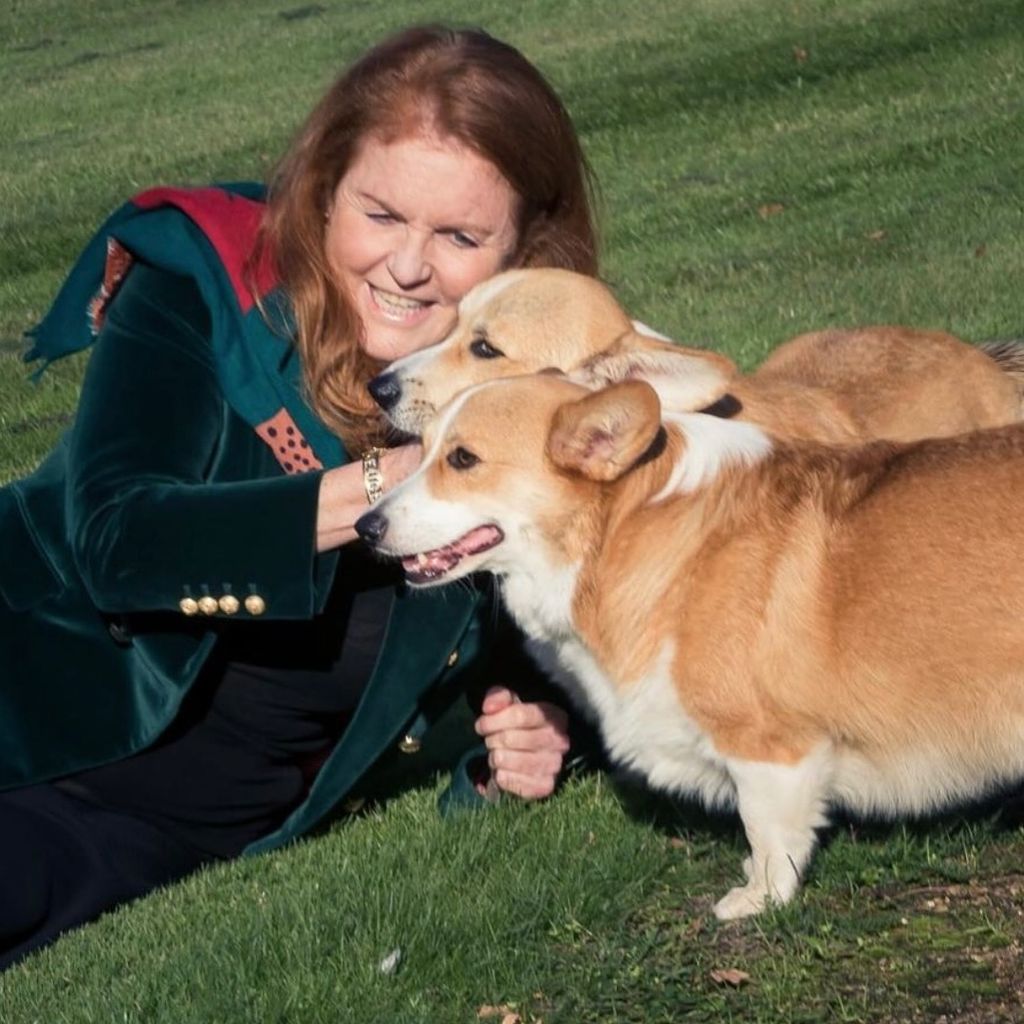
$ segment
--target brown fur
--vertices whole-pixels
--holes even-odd
[[[675,670],[680,701],[714,738],[719,751],[750,760],[796,760],[822,738],[875,750],[922,740],[956,749],[968,735],[1005,733],[1008,716],[1024,713],[1024,522],[1017,512],[1024,497],[1024,428],[1012,427],[904,447],[881,443],[847,452],[811,445],[783,445],[756,468],[727,470],[704,491],[644,505],[663,483],[672,458],[625,478],[602,495],[606,513],[588,549],[577,605],[577,627],[612,675],[627,682],[644,674],[660,641],[674,636],[679,654]]]

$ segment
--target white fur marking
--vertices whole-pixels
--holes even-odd
[[[521,270],[503,272],[482,282],[469,291],[460,302],[459,309],[460,319],[466,315],[471,315],[492,301],[522,276]]]
[[[424,484],[425,474],[436,459],[445,443],[449,426],[471,394],[485,385],[478,385],[459,394],[443,409],[432,446],[425,454],[419,467],[380,500],[376,509],[389,519],[388,535],[380,550],[385,553],[403,555],[435,549],[453,541],[480,523],[469,518],[471,511],[460,505],[432,497]]]
[[[634,330],[638,333],[661,341],[671,342],[674,340],[655,330],[641,321],[635,319],[631,321]]]
[[[667,414],[663,417],[666,424],[679,427],[685,436],[686,448],[661,491],[651,499],[654,504],[676,493],[687,494],[711,483],[725,467],[738,463],[754,466],[772,450],[772,441],[758,426],[740,421],[724,420],[714,416],[697,413]]]
[[[641,679],[630,684],[611,679],[587,647],[574,634],[563,639],[543,639],[534,634],[528,648],[532,656],[569,692],[571,697],[599,724],[609,754],[616,763],[636,771],[654,786],[666,791],[697,796],[709,807],[732,807],[736,795],[723,758],[714,750],[711,740],[681,708],[671,673],[675,645],[669,640]],[[526,611],[506,589],[506,603],[516,619],[526,628],[520,612]]]

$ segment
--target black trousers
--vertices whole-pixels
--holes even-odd
[[[212,858],[141,819],[107,809],[77,797],[54,785],[37,785],[0,794],[0,971],[29,953],[55,940],[60,934],[97,918],[104,912],[187,875]]]

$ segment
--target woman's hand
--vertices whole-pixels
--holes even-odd
[[[380,459],[380,463],[385,493],[392,489],[414,472],[421,465],[423,454],[422,446],[418,441],[383,450]]]
[[[507,687],[493,687],[485,694],[481,715],[475,722],[476,732],[483,737],[489,752],[488,761],[492,777],[498,788],[526,799],[536,799],[548,796],[553,792],[565,755],[569,748],[568,716],[562,708],[547,702],[524,703]]]
[[[329,470],[323,474],[319,495],[316,544],[318,553],[331,549],[356,539],[354,523],[369,507],[364,485],[361,461],[357,461]],[[379,458],[385,494],[417,469],[422,460],[422,447],[418,442],[384,450]]]

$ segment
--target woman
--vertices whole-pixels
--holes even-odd
[[[506,266],[552,264],[593,273],[596,255],[583,159],[568,115],[544,79],[518,52],[481,32],[416,27],[383,42],[342,75],[308,118],[265,197],[254,186],[144,192],[110,219],[84,253],[37,333],[32,356],[48,360],[94,343],[74,427],[34,475],[0,491],[0,532],[17,557],[0,572],[0,835],[0,968],[98,914],[212,860],[275,848],[371,797],[442,768],[454,768],[452,798],[474,799],[488,769],[497,788],[531,799],[551,792],[569,744],[566,716],[502,649],[500,679],[487,656],[505,642],[486,591],[419,594],[402,589],[392,567],[371,562],[354,541],[353,524],[365,507],[419,464],[418,445],[388,446],[364,385],[388,361],[440,339],[467,289]]]

